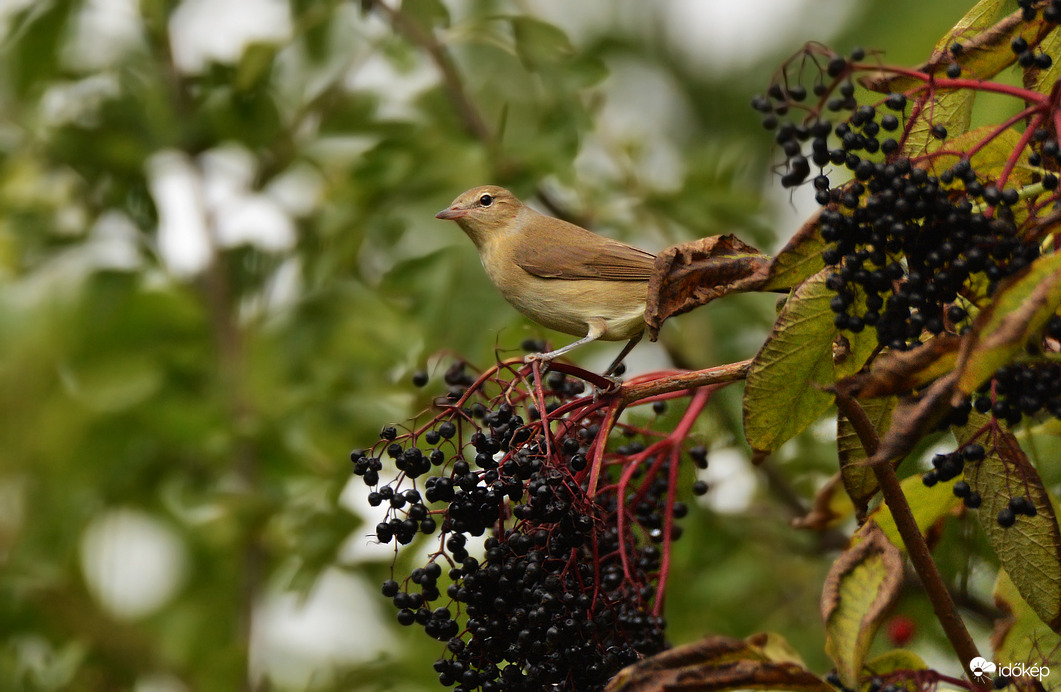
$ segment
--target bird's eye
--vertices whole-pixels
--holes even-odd
[[[480,206],[485,207],[489,207],[492,203],[494,199],[491,195],[487,194],[483,194],[479,199]]]

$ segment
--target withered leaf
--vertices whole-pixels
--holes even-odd
[[[670,247],[660,252],[656,258],[655,270],[649,282],[647,305],[645,315],[650,339],[656,340],[660,327],[667,318],[684,313],[730,293],[758,290],[766,280],[771,258],[732,235],[714,236]]]
[[[838,673],[845,686],[857,688],[862,665],[882,616],[897,594],[903,580],[903,560],[900,552],[871,521],[861,532],[863,539],[841,554],[832,566],[824,584],[821,603],[822,616],[826,629],[826,651],[836,664]]]
[[[774,655],[776,650],[790,648],[785,645],[777,646],[776,635],[756,635],[743,640],[722,636],[714,636],[669,650],[622,669],[605,688],[605,692],[684,692],[739,689],[792,690],[811,692],[829,692],[832,688],[791,657]]]
[[[866,462],[870,464],[883,463],[905,457],[923,436],[927,432],[941,419],[950,406],[957,381],[957,372],[952,372],[934,382],[922,391],[919,396],[901,400],[893,412],[891,426],[881,439],[879,450]]]
[[[839,382],[836,386],[862,399],[904,394],[937,378],[953,368],[955,357],[962,340],[954,334],[943,334],[907,351],[886,351],[876,358],[868,371],[860,372]]]
[[[794,518],[790,523],[794,528],[821,531],[826,530],[850,514],[851,506],[840,492],[843,487],[840,473],[836,473],[817,491],[812,506],[804,516]]]

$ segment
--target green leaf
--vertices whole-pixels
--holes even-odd
[[[1036,35],[1034,24],[1022,21],[1019,11],[1003,16],[1013,8],[1004,0],[981,0],[938,42],[929,61],[922,69],[929,68],[935,72],[955,61],[963,67],[963,76],[984,79],[992,78],[1015,61],[1016,57],[1009,44],[1019,34],[1030,40]],[[962,50],[955,55],[950,49],[955,42],[962,46]]]
[[[1030,463],[1013,434],[982,415],[972,417],[962,436],[962,440],[971,440],[976,432],[983,430],[986,438],[981,441],[988,453],[984,460],[966,465],[965,478],[972,489],[980,494],[983,503],[977,512],[989,542],[1023,598],[1039,617],[1056,632],[1061,630],[1061,535],[1051,498],[1034,466]],[[1012,497],[1025,497],[1035,506],[1035,517],[1018,515],[1013,526],[1003,527],[998,524],[999,512],[1007,507]]]
[[[836,666],[838,675],[846,687],[857,688],[864,660],[882,616],[899,591],[903,577],[903,562],[900,551],[870,522],[864,530],[865,538],[841,554],[832,566],[825,582],[822,597],[822,614],[826,629],[826,651]]]
[[[1040,51],[1054,58],[1053,62],[1047,70],[1029,69],[1024,71],[1024,86],[1041,93],[1048,94],[1061,77],[1061,32],[1051,31],[1039,44]]]
[[[515,43],[515,49],[521,61],[526,69],[533,72],[556,65],[573,56],[575,52],[566,34],[556,26],[527,16],[514,16],[509,18],[512,26]]]
[[[403,15],[424,29],[429,31],[435,27],[445,27],[450,25],[450,14],[445,4],[440,0],[402,0],[401,11]]]
[[[958,374],[957,388],[969,396],[999,368],[1007,363],[1022,350],[1029,337],[1040,332],[1061,303],[1061,253],[1053,253],[1039,258],[1023,271],[1007,280],[996,292],[991,303],[977,316],[971,333],[965,337],[955,369]]]
[[[264,86],[268,79],[278,47],[275,43],[255,42],[247,46],[240,57],[233,80],[233,85],[236,90],[242,92],[258,87]]]
[[[23,11],[17,13],[5,34],[5,63],[4,72],[11,76],[11,84],[20,96],[25,97],[34,91],[42,88],[57,77],[60,68],[59,61],[63,41],[73,14],[79,8],[79,4],[68,0],[29,3]]]
[[[849,420],[841,414],[837,420],[837,445],[843,485],[848,495],[860,513],[864,513],[869,500],[876,494],[878,487],[876,476],[871,467],[862,464],[868,457]],[[890,427],[891,415],[898,401],[897,397],[892,397],[869,399],[859,402],[880,436]]]
[[[921,481],[920,475],[913,475],[902,480],[901,487],[913,514],[919,530],[924,534],[941,519],[950,514],[960,501],[953,493],[952,488],[959,478],[939,482],[931,487],[926,487]],[[881,503],[868,514],[870,520],[859,531],[859,536],[866,532],[866,527],[871,523],[875,524],[894,546],[901,550],[905,550],[905,546],[897,528],[893,515],[885,503]]]
[[[866,673],[865,677],[871,680],[875,677],[883,677],[895,672],[919,671],[929,669],[924,661],[914,652],[903,649],[896,649],[884,653],[866,662],[865,667]],[[925,688],[912,676],[908,674],[902,679],[895,679],[889,680],[889,684],[896,685],[900,688],[912,692],[920,692]]]
[[[825,266],[821,254],[828,244],[821,238],[820,209],[809,219],[800,228],[773,259],[769,269],[769,275],[761,290],[789,289],[822,270]]]
[[[1019,34],[1033,44],[1040,29],[1037,23],[1023,22],[1019,11],[1004,15],[1009,9],[1007,0],[981,0],[949,31],[937,42],[930,57],[914,70],[928,74],[940,73],[953,63],[962,65],[964,76],[988,80],[1016,60],[1009,43]],[[881,71],[863,79],[862,84],[872,90],[883,93],[907,91],[922,85],[923,81],[916,77]],[[962,46],[957,54],[950,49],[956,43]]]
[[[964,134],[969,129],[975,92],[968,89],[952,90],[936,90],[935,97],[921,101],[921,110],[918,118],[912,125],[903,147],[903,153],[912,158],[934,152],[943,147],[944,141],[936,138],[931,133],[932,127],[943,126],[948,134],[948,139]]]
[[[1000,570],[996,581],[993,598],[996,606],[1003,611],[1003,616],[996,621],[993,637],[994,653],[992,660],[1033,665],[1048,665],[1052,668],[1061,664],[1061,635],[1051,630],[1037,615],[1024,599],[1006,571]]]
[[[837,344],[838,331],[834,325],[830,302],[835,293],[825,286],[826,277],[835,270],[829,267],[797,287],[781,311],[770,335],[753,361],[748,375],[744,397],[744,425],[746,438],[753,449],[762,452],[773,451],[817,419],[832,403],[833,395],[823,389],[843,376],[857,371],[865,363],[876,344],[875,335],[867,331],[851,336],[850,340]],[[842,346],[843,356],[838,356]]]
[[[948,138],[946,151],[940,151],[932,158],[931,167],[937,171],[944,170],[953,166],[965,157],[964,152],[971,150],[976,151],[969,159],[971,167],[986,178],[997,178],[1017,149],[1021,136],[1017,130],[1010,128],[999,132],[996,126],[987,125],[975,128],[956,137]],[[1020,153],[1009,179],[1008,185],[1021,184],[1026,185],[1032,183],[1032,173],[1037,170],[1028,165],[1028,149],[1024,148]],[[985,145],[983,141],[990,138]]]

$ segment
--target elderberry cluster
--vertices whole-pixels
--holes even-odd
[[[369,505],[385,508],[387,517],[376,526],[375,538],[381,543],[409,544],[418,534],[437,535],[438,549],[406,578],[385,581],[381,593],[392,600],[400,625],[421,625],[426,634],[445,645],[434,667],[440,683],[460,691],[600,690],[620,668],[665,648],[663,619],[658,615],[659,574],[668,544],[682,534],[675,522],[688,512],[684,503],[671,501],[671,458],[650,457],[631,467],[632,459],[646,449],[637,428],[626,427],[627,441],[606,455],[595,476],[589,459],[604,417],[579,380],[554,371],[542,382],[546,413],[554,431],[547,439],[538,408],[524,381],[473,378],[461,365],[446,372],[450,391],[437,415],[419,429],[402,432],[388,425],[374,448],[353,452],[354,470],[370,486]],[[378,485],[384,457],[399,471],[393,482]],[[688,452],[696,466],[706,466],[706,449],[698,445]],[[692,490],[702,495],[707,486],[697,481]],[[625,530],[620,534],[619,513],[625,517]],[[487,384],[499,392],[488,396]]]
[[[935,455],[932,461],[932,469],[922,475],[922,483],[929,488],[940,482],[947,482],[961,475],[965,470],[966,464],[978,464],[986,458],[986,452],[983,446],[977,443],[968,443],[959,449],[949,453]],[[1018,495],[1010,498],[1008,505],[998,512],[997,523],[1004,529],[1014,525],[1017,516],[1022,515],[1033,517],[1038,513],[1035,506],[1027,497]],[[979,492],[973,490],[967,481],[959,480],[953,486],[952,491],[955,496],[961,499],[968,509],[979,509],[983,501]]]
[[[927,488],[933,486],[938,482],[947,482],[962,474],[966,463],[977,463],[983,460],[986,454],[983,446],[976,443],[970,443],[951,453],[935,455],[932,461],[932,469],[922,475],[922,481]],[[981,499],[978,493],[973,493],[969,495],[957,495],[964,499],[967,507],[974,509],[979,506]]]
[[[1061,23],[1061,0],[1051,0],[1050,4],[1042,9],[1043,18],[1047,21],[1053,23]],[[1038,11],[1035,6],[1038,4],[1038,0],[1017,0],[1018,5],[1022,11],[1024,21],[1031,21],[1035,19]]]
[[[838,268],[827,280],[827,286],[837,293],[831,304],[837,328],[857,333],[868,327],[875,329],[879,344],[901,351],[920,343],[923,333],[939,334],[947,330],[958,331],[968,315],[957,298],[968,283],[985,279],[992,287],[1039,256],[1038,244],[1022,242],[1008,209],[1020,201],[1017,189],[1000,189],[982,181],[968,160],[960,160],[938,176],[897,154],[899,146],[894,134],[900,129],[907,100],[903,94],[893,94],[884,99],[881,110],[871,105],[856,106],[848,117],[835,125],[818,114],[809,125],[779,125],[776,136],[789,160],[781,182],[802,182],[810,173],[801,142],[810,139],[811,161],[824,171],[813,179],[817,201],[824,207],[820,217],[820,237],[830,245],[821,254],[826,264]],[[826,167],[845,167],[855,179],[834,188]],[[827,101],[827,109],[846,109],[848,99]],[[946,129],[936,125],[931,134],[943,140]],[[773,102],[765,98],[756,104],[760,108]]]
[[[1054,362],[1033,362],[1020,364],[1009,364],[1001,367],[994,374],[993,378],[980,387],[973,400],[973,406],[982,413],[988,413],[1012,426],[1020,422],[1024,416],[1032,416],[1044,410],[1052,416],[1061,419],[1061,364]],[[1054,316],[1048,324],[1046,330],[1047,336],[1061,335],[1061,318]]]
[[[1028,194],[974,168],[971,156],[948,148],[946,127],[931,123],[931,112],[901,93],[891,93],[873,104],[860,104],[855,97],[853,80],[866,51],[857,48],[849,57],[837,56],[821,46],[809,46],[800,57],[789,62],[765,95],[754,98],[752,106],[763,114],[762,126],[771,129],[785,156],[780,183],[788,188],[812,180],[817,202],[823,207],[818,220],[825,264],[835,268],[825,283],[836,294],[831,302],[836,328],[854,333],[872,328],[881,346],[897,351],[910,349],[943,332],[962,334],[971,326],[977,305],[994,294],[1001,281],[1033,263],[1040,255],[1043,229],[1036,226],[1036,216],[1058,202],[1061,147],[1054,131],[1039,127],[1028,135],[1023,155],[1034,170],[1029,180],[1042,188],[1028,188]],[[1048,361],[1003,366],[973,397],[950,412],[940,427],[963,424],[973,406],[1011,424],[1043,410],[1061,418],[1061,367]],[[900,142],[917,129],[940,141],[944,157],[922,153],[912,158],[902,152]],[[820,66],[811,103],[805,87],[790,82],[797,68],[801,78],[808,63]],[[1020,61],[1048,65],[1049,58],[1034,55],[1026,40],[1017,38],[1010,46]],[[1054,316],[1045,332],[1051,351],[1061,351],[1061,318]],[[1061,1],[1044,8],[1044,15],[1056,16]],[[957,42],[949,50],[954,57],[964,50]]]

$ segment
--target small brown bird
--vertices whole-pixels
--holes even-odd
[[[628,343],[604,375],[610,375],[642,336],[645,326],[644,317],[648,281],[654,269],[655,256],[651,253],[598,235],[571,223],[543,215],[528,207],[506,189],[488,185],[471,189],[458,196],[449,207],[436,214],[436,218],[454,220],[475,243],[488,276],[507,301],[525,315],[543,326],[582,338],[562,348],[547,353],[528,356],[528,360],[549,361],[584,344],[598,339],[615,341],[629,339]]]

